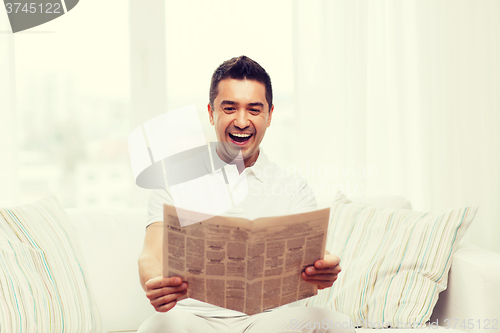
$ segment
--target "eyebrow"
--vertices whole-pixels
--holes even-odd
[[[237,105],[240,104],[234,101],[228,100],[223,100],[221,103],[221,105],[225,104],[232,105]],[[260,102],[252,102],[254,103],[249,103],[246,105],[251,106],[257,106],[264,107],[264,104]]]
[[[257,106],[264,107],[264,104],[260,102],[253,102],[255,103],[250,103],[247,105],[252,106]]]

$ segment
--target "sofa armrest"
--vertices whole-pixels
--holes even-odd
[[[449,326],[471,333],[482,332],[500,332],[500,254],[474,246],[467,246],[457,250],[453,257],[448,282],[448,288],[441,293],[431,318],[431,322],[438,322],[440,326],[445,326],[444,320],[448,319]]]

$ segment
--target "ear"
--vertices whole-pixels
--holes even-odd
[[[273,111],[274,109],[274,105],[272,105],[270,110],[269,112],[267,124],[267,127],[269,127],[271,123]]]
[[[210,103],[208,103],[207,106],[209,116],[209,120],[211,125],[214,125],[213,112],[212,108],[211,107]]]

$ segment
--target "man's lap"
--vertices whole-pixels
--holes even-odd
[[[352,325],[349,317],[334,311],[321,308],[307,307],[292,307],[288,308],[281,308],[257,314],[252,316],[230,317],[226,318],[212,317],[204,317],[177,309],[173,309],[166,313],[157,313],[149,318],[142,324],[137,333],[155,333],[159,332],[164,333],[205,332],[209,333],[228,332],[234,333],[239,332],[253,332],[257,333],[278,332],[320,332],[353,333],[354,329]]]

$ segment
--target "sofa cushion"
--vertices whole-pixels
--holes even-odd
[[[350,200],[355,203],[367,205],[373,205],[382,208],[405,209],[412,209],[411,203],[405,198],[401,196],[389,195],[381,195],[377,196],[362,196],[354,197]],[[331,202],[330,204],[328,207],[331,207]]]
[[[438,294],[446,288],[451,258],[460,240],[464,235],[476,212],[477,207],[461,207],[438,213],[434,212],[425,213],[406,209],[393,209],[354,203],[341,194],[335,198],[331,208],[329,229],[327,239],[327,250],[341,258],[342,271],[332,287],[321,291],[316,296],[303,301],[304,306],[321,306],[335,310],[350,316],[360,327],[403,327],[409,323],[424,323],[429,320],[438,298]]]
[[[86,267],[76,234],[66,214],[54,197],[39,200],[31,204],[10,208],[0,209],[0,325],[3,332],[105,332],[86,274]]]

